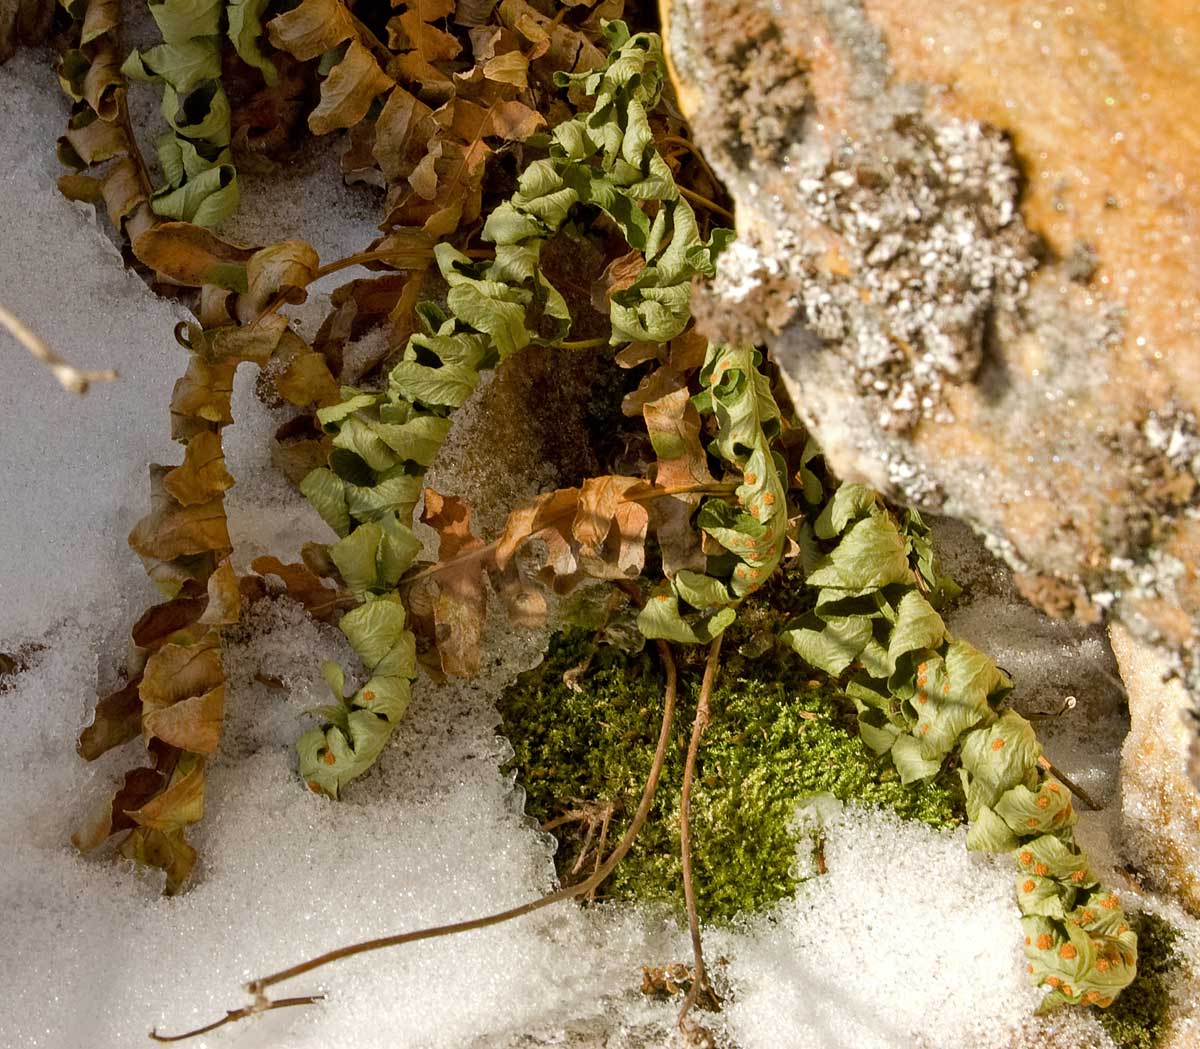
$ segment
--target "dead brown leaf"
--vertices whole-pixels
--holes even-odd
[[[230,546],[223,501],[219,496],[188,506],[181,505],[164,487],[167,468],[154,466],[151,470],[151,511],[135,525],[129,536],[129,545],[143,557],[164,561],[205,553],[215,549],[225,550]]]
[[[143,716],[143,730],[147,736],[161,739],[169,744],[194,753],[209,754],[216,750],[221,736],[224,708],[224,687],[223,683],[200,695],[190,696],[164,708],[150,711]]]
[[[314,134],[321,135],[336,130],[353,126],[363,119],[375,97],[393,87],[395,82],[380,67],[374,56],[358,39],[353,39],[342,60],[336,64],[322,83],[319,104],[309,117],[308,124]]]
[[[118,852],[126,858],[145,866],[152,866],[163,870],[166,875],[165,894],[174,895],[181,891],[195,866],[197,855],[195,849],[186,842],[181,828],[168,832],[139,825],[124,839],[118,848]],[[202,815],[202,807],[197,819]]]
[[[578,508],[572,527],[572,535],[579,547],[578,559],[581,568],[592,578],[629,578],[639,575],[644,564],[644,547],[649,521],[648,511],[642,503],[629,499],[630,495],[646,488],[645,483],[637,478],[610,475],[587,480],[581,488]]]
[[[337,618],[340,612],[356,604],[348,591],[325,585],[317,575],[304,563],[283,563],[271,555],[255,558],[251,563],[251,569],[262,575],[273,575],[281,580],[289,597],[302,605],[314,618],[329,622]]]
[[[221,685],[224,680],[220,654],[219,639],[214,631],[207,630],[194,642],[185,644],[171,643],[164,645],[147,660],[139,690],[144,709],[147,714],[173,705],[185,699],[203,694]],[[182,750],[190,748],[180,745]]]
[[[439,536],[439,560],[443,567],[434,577],[437,593],[433,611],[436,644],[442,671],[449,676],[471,677],[479,670],[480,647],[486,604],[484,585],[484,557],[473,555],[484,550],[486,545],[470,531],[470,509],[464,501],[452,496],[444,496],[427,487],[421,520],[435,529]]]
[[[243,600],[242,590],[239,579],[228,557],[225,557],[207,579],[207,606],[198,623],[208,626],[220,626],[235,623],[240,619]]]
[[[682,386],[642,405],[643,415],[658,461],[654,480],[658,487],[671,488],[714,483],[700,439],[701,421],[686,387]],[[664,573],[670,577],[682,569],[703,571],[704,557],[698,535],[690,520],[702,498],[698,493],[661,496],[649,504],[662,556]]]
[[[319,257],[311,245],[299,240],[286,240],[257,250],[246,263],[248,292],[238,297],[236,309],[237,319],[243,326],[257,320],[266,308],[280,298],[287,304],[302,304],[307,298],[307,288],[319,266]],[[253,359],[250,354],[242,352],[238,355],[243,359]]]
[[[138,767],[127,772],[120,788],[109,798],[100,803],[72,836],[72,842],[81,852],[88,852],[99,846],[112,834],[134,826],[134,822],[126,813],[141,807],[161,788],[164,781],[163,775],[155,769],[147,767]]]
[[[138,259],[166,279],[188,286],[197,287],[207,283],[231,288],[246,287],[245,265],[254,254],[254,250],[236,246],[225,241],[202,227],[187,222],[160,222],[138,236],[131,246]]]
[[[506,567],[519,548],[533,536],[547,529],[568,529],[578,506],[579,488],[564,488],[538,496],[532,503],[514,510],[507,519],[505,529],[495,548],[495,562],[502,569]]]
[[[196,822],[203,817],[204,795],[204,763],[202,758],[184,758],[177,765],[166,788],[155,795],[138,809],[128,811],[128,815],[143,828],[168,832],[179,832],[189,823]]]
[[[270,43],[298,59],[305,61],[318,57],[344,41],[358,37],[353,18],[340,0],[303,0],[297,7],[270,20],[266,27]]]
[[[533,46],[528,55],[542,75],[548,79],[555,72],[580,72],[599,68],[603,63],[606,55],[585,34],[559,21],[544,15],[525,0],[502,0],[499,6],[499,18],[503,25],[514,30]]]
[[[185,449],[184,463],[163,475],[162,483],[165,490],[180,504],[185,507],[209,501],[230,488],[234,482],[226,467],[220,437],[215,431],[202,431],[190,439]]]
[[[81,733],[77,742],[77,751],[86,761],[92,761],[114,747],[120,746],[141,734],[141,702],[138,690],[140,679],[135,678],[121,688],[99,700],[96,705],[92,721]]]
[[[142,648],[153,648],[178,631],[185,629],[198,621],[205,611],[208,601],[207,595],[195,592],[200,588],[193,581],[180,596],[147,609],[133,626],[131,633],[134,644]]]
[[[447,73],[434,64],[452,59],[459,55],[462,49],[456,37],[430,24],[449,15],[454,10],[454,0],[408,0],[402,13],[392,18],[388,24],[388,44],[394,51],[401,52],[395,64],[402,78],[444,98],[451,90]]]
[[[599,280],[592,290],[592,305],[599,312],[606,316],[610,313],[610,303],[614,294],[630,287],[645,267],[645,258],[643,252],[632,250],[627,253],[612,260],[605,268]]]

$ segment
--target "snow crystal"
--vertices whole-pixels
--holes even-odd
[[[286,561],[298,561],[301,545],[311,541],[332,541],[332,535],[318,514],[271,461],[274,431],[282,424],[295,416],[295,410],[285,405],[273,409],[263,404],[255,392],[259,374],[255,367],[247,365],[237,369],[230,409],[235,423],[222,432],[222,442],[230,472],[235,479],[235,486],[226,493],[226,508],[235,568],[246,572],[252,559],[270,554]]]
[[[937,517],[932,522],[938,553],[949,573],[965,588],[962,596],[946,615],[950,631],[987,652],[1012,678],[1015,686],[1012,701],[1018,711],[1033,720],[1040,739],[1054,763],[1103,803],[1116,797],[1120,748],[1128,729],[1124,690],[1103,626],[1050,617],[1021,598],[1008,566],[988,553],[982,540],[964,523]]]
[[[383,194],[362,185],[345,185],[340,168],[341,140],[333,136],[307,142],[285,161],[259,170],[244,164],[239,169],[241,208],[218,229],[219,234],[235,243],[256,246],[300,238],[317,251],[322,266],[366,250],[380,234],[378,226]],[[284,310],[302,336],[312,340],[328,310],[330,293],[348,279],[372,277],[371,271],[356,265],[324,277],[308,286],[308,300]]]

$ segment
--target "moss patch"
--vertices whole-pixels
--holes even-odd
[[[1155,1049],[1168,1028],[1170,975],[1183,961],[1177,947],[1179,932],[1161,917],[1148,912],[1140,912],[1129,916],[1138,936],[1138,972],[1134,981],[1108,1009],[1099,1011],[1100,1021],[1119,1049]]]
[[[765,908],[794,891],[795,838],[790,828],[798,801],[820,792],[888,808],[939,827],[953,826],[964,818],[956,777],[947,771],[930,784],[903,787],[889,761],[875,757],[859,740],[852,705],[838,697],[835,683],[808,679],[808,670],[791,654],[773,649],[752,659],[754,633],[781,612],[749,608],[726,640],[727,657],[713,697],[713,719],[702,745],[693,802],[694,863],[699,907],[706,920],[723,920]],[[499,701],[504,733],[514,746],[518,781],[527,792],[527,812],[542,823],[587,802],[610,801],[617,807],[608,838],[610,847],[625,829],[645,784],[661,719],[663,681],[656,659],[648,652],[633,656],[604,646],[594,656],[577,693],[562,683],[563,672],[582,662],[591,650],[591,633],[573,629],[554,637],[543,665],[521,676]],[[679,793],[704,652],[679,649],[680,691],[675,731],[652,815],[631,851],[603,887],[606,897],[682,904],[678,825]],[[585,827],[578,823],[559,827],[558,874],[569,881],[585,837]]]

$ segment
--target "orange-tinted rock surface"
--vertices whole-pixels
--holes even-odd
[[[778,0],[663,0],[679,94],[699,140],[736,200],[740,243],[728,252],[697,313],[713,335],[767,340],[803,415],[841,475],[870,482],[905,502],[967,519],[1016,567],[1027,597],[1053,612],[1093,617],[1107,610],[1200,696],[1200,76],[1200,11],[1184,0],[1139,0],[1051,3],[1040,0]],[[1156,746],[1186,749],[1186,735],[1162,728]],[[1170,790],[1190,790],[1179,760]]]

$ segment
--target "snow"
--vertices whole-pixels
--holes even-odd
[[[223,431],[222,440],[227,460],[236,482],[226,495],[226,509],[235,569],[248,572],[250,563],[257,556],[274,555],[286,562],[298,561],[302,544],[327,537],[327,526],[307,501],[298,497],[294,488],[270,461],[274,431],[296,413],[286,405],[272,410],[262,404],[254,391],[259,373],[251,366],[239,368],[235,378],[231,409],[235,423]],[[177,449],[171,461],[178,461],[182,457]]]
[[[0,301],[68,361],[83,369],[118,368],[119,381],[95,384],[83,399],[61,389],[46,369],[5,333],[0,333],[4,380],[0,387],[0,473],[5,489],[0,504],[0,534],[7,539],[0,569],[0,650],[37,633],[74,608],[109,603],[122,594],[152,592],[139,563],[116,542],[96,542],[97,536],[123,537],[144,512],[148,489],[146,464],[174,454],[166,412],[145,412],[146,404],[164,403],[187,358],[171,336],[173,325],[185,316],[179,308],[153,295],[138,278],[125,272],[118,252],[91,220],[92,209],[65,201],[54,186],[60,171],[53,144],[65,126],[68,111],[45,57],[23,54],[0,69],[0,125],[5,137],[0,190]]]
[[[537,662],[542,639],[488,623],[486,672],[473,682],[420,687],[394,745],[340,804],[311,795],[296,781],[292,748],[310,708],[325,700],[317,666],[324,657],[355,665],[338,630],[309,620],[286,599],[259,604],[226,639],[227,725],[221,749],[210,764],[205,817],[192,836],[202,858],[195,887],[178,899],[161,898],[156,880],[106,856],[81,858],[67,841],[87,806],[106,795],[131,758],[119,750],[88,766],[73,751],[97,690],[113,687],[127,630],[152,593],[123,536],[146,506],[145,463],[180,458],[167,436],[166,404],[185,359],[169,335],[180,314],[123,271],[119,256],[88,214],[56,195],[53,144],[66,114],[44,55],[26,54],[0,68],[0,120],[8,148],[0,165],[0,298],[80,367],[119,367],[122,380],[74,400],[5,340],[5,383],[0,393],[0,474],[7,494],[0,512],[0,651],[23,639],[41,642],[23,672],[0,682],[6,742],[0,774],[0,909],[6,925],[1,945],[0,1045],[32,1049],[143,1047],[151,1026],[175,1033],[245,1003],[242,982],[354,940],[492,912],[541,895],[553,884],[551,845],[523,814],[522,793],[500,769],[511,750],[496,734],[495,695],[516,672]],[[743,1049],[1108,1047],[1096,1020],[1077,1011],[1034,1022],[1035,993],[1024,984],[1008,862],[966,853],[961,832],[940,832],[853,807],[828,816],[823,831],[829,874],[804,883],[794,899],[741,927],[708,931],[708,950],[730,995],[722,1015],[700,1018]],[[641,1046],[672,1044],[675,1003],[653,1003],[639,994],[641,967],[689,959],[687,934],[660,913],[631,907],[559,906],[493,929],[358,957],[284,984],[280,996],[325,992],[320,1006],[277,1011],[191,1042],[198,1049],[402,1049],[406,1047]],[[229,495],[230,521],[239,565],[262,551],[292,558],[301,542],[325,536],[318,519],[270,468],[266,439],[280,418],[257,402],[248,373],[238,378],[226,450],[238,484]],[[466,411],[436,483],[447,492],[503,484],[517,497],[547,480],[532,463],[527,478],[489,478],[463,435],[487,434],[486,414]],[[1101,653],[1063,661],[1048,648],[1038,699],[1087,678]],[[1007,668],[1028,642],[992,621],[986,639]],[[322,251],[359,244],[352,203],[345,220]],[[1098,788],[1109,762],[1082,751],[1061,758],[1082,776],[1094,761]],[[1198,924],[1172,910],[1196,946]],[[953,629],[974,635],[969,606]]]
[[[713,936],[712,949],[735,952],[735,1000],[728,1017],[741,1045],[786,1046],[796,1049],[883,1049],[1020,1045],[1062,1031],[1075,1047],[1106,1045],[1103,1033],[1091,1016],[1065,1012],[1044,1027],[1030,1018],[1041,996],[1025,982],[1010,859],[967,853],[964,829],[945,833],[880,812],[850,808],[826,823],[824,853],[829,875],[803,884],[795,900],[781,906],[776,923],[765,923],[726,945]]]

